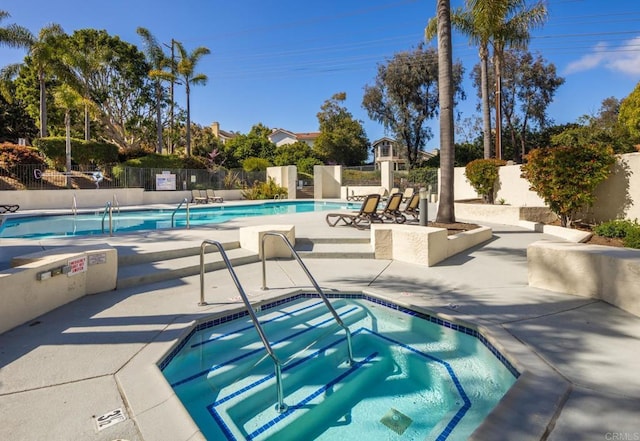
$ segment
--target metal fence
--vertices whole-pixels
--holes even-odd
[[[438,188],[438,168],[424,168],[422,169],[416,169],[409,171],[404,170],[394,171],[393,174],[393,186],[402,189],[409,187],[416,189],[416,190],[423,187],[428,189],[430,185],[433,192],[437,192]]]
[[[376,169],[374,165],[366,165],[368,166],[344,167],[342,169],[342,186],[381,186],[381,171]]]
[[[247,172],[241,169],[228,170],[221,167],[215,170],[193,169],[143,168],[112,166],[103,167],[99,170],[85,170],[79,167],[72,167],[71,172],[63,172],[52,169],[47,169],[37,165],[20,165],[9,168],[0,166],[0,190],[22,190],[26,189],[39,190],[71,188],[143,188],[147,190],[156,190],[157,180],[157,175],[175,175],[176,190],[207,189],[234,189],[252,187],[255,181],[266,182],[266,172]]]

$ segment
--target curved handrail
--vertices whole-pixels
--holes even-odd
[[[281,368],[281,363],[272,348],[264,332],[244,290],[241,285],[224,249],[220,242],[212,240],[204,240],[201,245],[200,256],[200,299],[199,306],[204,306],[208,304],[204,301],[204,255],[207,245],[213,245],[217,247],[235,285],[246,307],[250,317],[268,354],[273,360],[275,367],[275,371],[277,391],[277,399],[276,410],[281,413],[287,410],[287,406],[284,402]]]
[[[114,193],[112,197],[112,205],[114,205],[116,207],[118,215],[120,214],[120,207],[118,199],[115,193]]]
[[[264,251],[264,241],[267,236],[276,236],[282,238],[284,242],[290,250],[293,256],[300,265],[310,281],[333,316],[338,325],[345,330],[348,349],[349,364],[353,366],[354,362],[351,339],[351,333],[349,329],[344,323],[333,307],[328,299],[301,259],[284,233],[270,231],[265,232],[260,243],[260,254],[262,261],[262,282],[263,280],[262,289],[267,291],[266,280],[266,254]]]
[[[109,235],[112,236],[113,234],[112,212],[112,205],[110,201],[106,202],[104,212],[103,211],[101,226],[103,235],[105,232],[105,218],[108,214],[109,218]]]
[[[181,207],[184,204],[186,204],[186,219],[187,229],[191,228],[190,227],[190,224],[189,203],[187,198],[184,198],[178,205],[174,211],[173,212],[171,218],[171,228],[174,228],[175,224],[174,219],[177,212]]]

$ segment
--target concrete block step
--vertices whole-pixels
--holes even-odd
[[[119,266],[118,270],[117,289],[121,289],[139,285],[152,283],[185,277],[200,274],[200,258],[199,249],[197,255],[192,255],[170,259]],[[233,248],[235,249],[225,250],[230,261],[233,266],[242,265],[250,263],[258,262],[259,258],[257,254],[240,248]],[[205,256],[205,272],[213,271],[225,268],[225,265],[219,252],[209,253]]]
[[[297,240],[295,249],[303,260],[307,258],[311,258],[362,259],[374,259],[374,253],[372,246],[369,242],[363,243],[306,243],[300,244]]]
[[[119,249],[118,254],[118,265],[122,267],[126,265],[134,265],[143,263],[174,259],[183,257],[196,256],[200,256],[200,245],[194,247],[192,242],[186,243],[169,241],[159,244],[158,250],[154,251],[150,251],[143,253],[137,253],[133,251]],[[240,245],[238,241],[222,242],[225,251],[239,248]],[[205,253],[209,253],[218,252],[216,246],[207,246]]]

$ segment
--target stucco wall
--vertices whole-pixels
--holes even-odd
[[[596,201],[593,207],[579,216],[586,220],[599,222],[617,218],[640,219],[640,153],[631,153],[618,156],[617,161],[609,178],[599,186],[596,192]],[[499,182],[496,194],[496,201],[504,198],[505,204],[527,207],[539,207],[545,205],[543,200],[534,192],[529,189],[529,182],[520,177],[520,165],[508,165],[500,168]],[[477,194],[466,179],[464,167],[456,167],[454,171],[454,200],[461,200],[478,198]]]

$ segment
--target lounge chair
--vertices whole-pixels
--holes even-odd
[[[194,203],[198,204],[203,203],[207,203],[208,201],[208,197],[207,199],[206,195],[207,194],[203,195],[200,190],[194,189],[192,191],[192,198],[191,202]]]
[[[406,221],[406,217],[402,214],[400,210],[400,206],[402,201],[403,194],[398,192],[392,194],[387,201],[386,205],[383,210],[378,211],[378,216],[383,219],[391,220],[396,223],[403,223]]]
[[[218,203],[222,203],[223,201],[223,197],[217,196],[216,197],[215,193],[213,189],[207,189],[206,192],[207,201],[210,202]]]
[[[1,204],[0,207],[0,213],[4,213],[8,212],[11,213],[15,212],[19,209],[19,205],[17,204]]]
[[[414,220],[419,220],[419,193],[414,193],[410,198],[407,203],[405,207],[402,211],[403,214],[412,216]]]
[[[404,191],[404,192],[402,196],[402,201],[405,202],[411,198],[414,194],[415,192],[414,188],[410,187],[407,187]]]
[[[336,226],[340,222],[348,226],[353,226],[359,229],[364,229],[365,227],[364,222],[368,225],[373,222],[380,222],[383,220],[378,216],[377,208],[380,198],[380,194],[371,194],[366,196],[359,211],[351,213],[328,213],[326,216],[326,221],[330,227]]]

